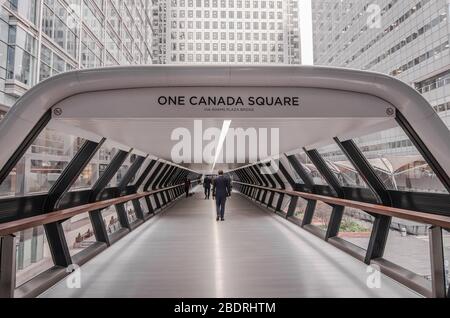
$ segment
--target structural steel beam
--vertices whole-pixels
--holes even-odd
[[[335,141],[349,161],[350,161],[376,197],[378,203],[388,206],[392,206],[392,200],[385,186],[359,148],[353,140],[341,141],[335,137]],[[374,215],[375,219],[372,228],[371,235],[365,257],[365,263],[369,264],[372,259],[379,258],[383,256],[389,233],[392,218],[388,216]]]
[[[97,180],[92,189],[90,198],[89,202],[93,202],[97,201],[98,197],[115,175],[122,165],[125,160],[129,154],[129,152],[119,150],[106,168],[104,172]],[[97,241],[107,243],[105,244],[110,245],[110,241],[102,215],[101,210],[90,211],[89,213],[95,236]]]
[[[287,158],[291,164],[293,168],[303,181],[305,185],[305,192],[315,193],[314,189],[315,185],[313,180],[304,167],[295,155],[287,156]],[[301,227],[311,224],[313,219],[315,208],[318,202],[314,200],[307,200],[307,205],[305,209],[303,217]]]
[[[50,189],[43,207],[43,211],[48,212],[54,211],[58,202],[61,198],[70,188],[77,179],[84,169],[101,146],[106,139],[102,139],[99,143],[87,140],[69,163],[57,180]],[[70,265],[72,261],[61,221],[44,225],[44,227],[50,251],[55,265],[66,267]]]
[[[329,168],[325,161],[316,149],[309,150],[303,149],[311,161],[315,166],[339,198],[345,198],[344,193],[342,189],[338,180],[334,174]],[[325,240],[338,235],[340,225],[343,215],[344,211],[344,207],[337,205],[333,205],[331,214],[326,233]]]
[[[286,156],[293,168],[303,181],[306,187],[306,190],[313,192],[314,184],[314,182],[310,175],[307,172],[303,166],[299,161],[295,155],[290,155],[292,156]]]
[[[144,191],[148,191],[149,187],[154,183],[156,177],[159,173],[164,164],[160,162],[157,162],[157,163],[154,170],[150,176],[147,180],[147,181],[144,186]]]
[[[139,170],[146,158],[142,156],[137,156],[134,161],[125,174],[121,180],[117,188],[117,194],[118,196],[122,195],[126,188],[129,183],[133,178]],[[125,208],[124,203],[116,205],[116,209],[119,217],[119,219],[122,226],[131,229],[131,227],[128,218],[128,213]],[[141,209],[140,204],[138,200],[132,200],[133,208],[137,219],[143,220],[144,218],[143,212]],[[134,193],[136,193],[138,189],[134,188]]]
[[[286,179],[290,185],[292,189],[296,190],[296,184],[294,180],[285,167],[281,161],[279,163],[279,169]],[[288,218],[294,214],[295,210],[295,208],[298,202],[298,198],[294,196],[289,196],[290,200],[290,202],[287,213],[286,217]],[[284,199],[280,196],[277,206],[276,210],[281,210],[282,203]]]
[[[130,166],[118,185],[118,191],[120,195],[126,188],[136,174],[138,172],[146,158],[146,157],[141,156],[137,156],[131,166]]]
[[[134,185],[137,191],[139,188],[143,183],[150,172],[156,163],[156,162],[157,161],[152,159],[147,166]]]
[[[248,171],[250,172],[256,181],[256,185],[257,184],[261,186],[265,185],[261,179],[258,175],[258,174],[255,167],[253,165],[248,167]],[[259,188],[257,191],[256,200],[260,202],[262,202],[262,198],[266,192],[264,189]]]
[[[1,169],[0,172],[0,186],[4,181],[8,176],[9,174],[30,147],[35,140],[44,129],[47,125],[51,119],[51,110],[48,110],[39,120],[22,142],[19,147],[15,150],[13,154]]]
[[[446,189],[449,194],[450,192],[450,177],[434,156],[418,134],[412,125],[408,121],[401,112],[397,110],[396,113],[396,121],[406,134],[419,152],[425,160],[441,182]]]
[[[280,160],[279,164],[279,168],[282,173],[292,188],[293,189],[297,188],[296,187],[296,184],[292,177],[290,175],[287,170],[284,166],[282,162]]]

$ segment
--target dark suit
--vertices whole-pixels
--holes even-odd
[[[231,195],[231,183],[229,178],[221,175],[214,179],[213,184],[213,196],[215,196],[216,200],[216,208],[217,216],[223,219],[224,217],[225,208],[225,204],[227,196]]]
[[[185,182],[184,186],[186,195],[186,199],[187,198],[189,197],[189,192],[191,185],[191,183],[190,179],[186,179]]]
[[[205,195],[205,199],[209,199],[210,195],[211,185],[212,181],[211,178],[206,176],[204,179],[203,183]]]

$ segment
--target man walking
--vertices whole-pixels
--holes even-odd
[[[223,176],[223,170],[218,171],[219,176],[213,180],[213,198],[215,195],[216,203],[216,212],[217,214],[216,221],[220,220],[224,221],[225,204],[227,196],[231,196],[231,184],[229,178]]]
[[[210,177],[209,176],[205,176],[203,183],[205,196],[205,200],[208,199],[209,201],[210,195],[211,185],[212,181]]]
[[[191,182],[189,178],[186,177],[185,180],[184,185],[186,196],[187,199],[189,196],[189,191],[191,186]]]

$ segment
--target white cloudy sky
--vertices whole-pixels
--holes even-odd
[[[299,2],[300,25],[301,39],[301,46],[302,64],[307,65],[313,65],[313,42],[312,21],[312,17],[311,0],[298,0]]]

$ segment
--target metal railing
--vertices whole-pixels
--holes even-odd
[[[397,280],[401,283],[425,296],[443,298],[448,297],[448,293],[446,282],[446,272],[444,262],[443,240],[442,233],[442,229],[450,229],[450,217],[441,215],[417,211],[403,209],[387,206],[309,193],[261,186],[237,181],[234,181],[241,193],[255,201],[265,204],[267,207],[272,206],[272,202],[266,203],[259,199],[261,197],[266,198],[259,192],[276,193],[280,194],[278,200],[284,200],[285,196],[291,198],[287,213],[282,212],[280,208],[281,204],[276,204],[275,212],[280,213],[289,220],[299,225],[306,230],[329,242],[335,246],[363,261],[365,257],[361,248],[339,238],[335,234],[331,237],[326,237],[323,232],[311,223],[315,210],[315,204],[308,205],[301,224],[294,217],[294,212],[297,205],[298,198],[313,202],[321,201],[332,206],[349,207],[361,210],[371,214],[388,216],[431,225],[428,231],[429,237],[430,255],[431,265],[431,286],[429,280],[384,259],[380,258],[370,260],[370,264],[378,264],[383,273]]]

